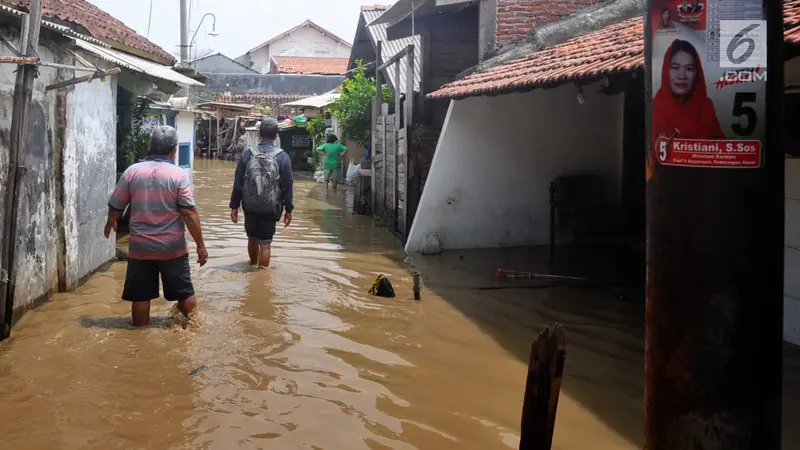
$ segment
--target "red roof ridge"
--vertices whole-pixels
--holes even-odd
[[[43,18],[56,21],[62,24],[76,25],[86,30],[88,35],[112,45],[119,49],[128,51],[132,49],[145,54],[146,58],[171,65],[177,61],[175,57],[157,45],[127,26],[121,21],[99,7],[92,4],[85,0],[43,0]],[[29,11],[30,0],[0,0],[0,4],[24,11]]]
[[[281,56],[274,56],[273,59],[277,67],[278,73],[295,74],[320,75],[342,75],[346,74],[349,62],[349,58],[329,58],[307,57]]]

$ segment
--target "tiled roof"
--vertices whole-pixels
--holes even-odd
[[[786,42],[794,44],[800,43],[800,0],[784,0],[784,38]]]
[[[85,29],[93,37],[105,41],[120,44],[146,53],[160,59],[175,63],[176,59],[160,47],[134,31],[119,20],[85,0],[43,0],[43,16],[57,22],[77,25]],[[0,0],[0,4],[27,11],[31,0]]]
[[[346,58],[324,58],[276,56],[272,58],[276,61],[278,73],[287,74],[326,75],[346,75],[349,60]]]
[[[284,104],[310,97],[306,94],[242,94],[220,93],[212,93],[212,100],[216,102],[257,105],[262,107],[266,106],[270,107],[270,114],[274,116],[288,116],[299,110],[299,107],[283,106]]]
[[[426,97],[432,99],[457,99],[480,95],[492,95],[531,90],[541,85],[557,84],[567,80],[590,79],[621,72],[636,70],[644,66],[643,17],[637,17],[608,26],[603,29],[574,38],[562,44],[534,52],[526,56],[447,84]],[[800,0],[789,0],[784,3],[784,36],[787,43],[800,44]]]

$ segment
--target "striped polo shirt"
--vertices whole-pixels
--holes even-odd
[[[181,257],[188,253],[188,247],[185,235],[185,224],[180,214],[180,209],[196,209],[188,174],[174,164],[169,158],[162,156],[151,156],[127,169],[120,179],[109,202],[109,207],[121,211],[130,203],[130,232],[129,255],[130,259],[149,260],[166,260]]]

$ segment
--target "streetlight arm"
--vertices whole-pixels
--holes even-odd
[[[215,32],[216,18],[214,14],[212,13],[206,13],[202,18],[190,41],[189,45],[190,47],[192,46],[194,42],[198,32],[204,21],[206,17],[210,16],[213,18],[212,27],[212,32]]]

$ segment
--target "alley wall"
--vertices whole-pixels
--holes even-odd
[[[66,288],[70,289],[80,283],[83,278],[114,257],[115,249],[114,239],[105,239],[103,232],[108,209],[108,199],[116,184],[116,119],[114,113],[116,109],[116,80],[112,77],[104,82],[82,83],[74,86],[66,95],[66,125],[64,145],[64,220],[67,260],[67,271]]]
[[[14,294],[13,319],[18,320],[22,312],[35,306],[56,291],[73,286],[114,256],[115,244],[103,238],[102,231],[108,197],[115,181],[116,147],[115,132],[116,128],[115,85],[111,80],[80,84],[62,91],[45,91],[46,86],[75,76],[73,71],[40,67],[34,86],[26,151],[20,162],[25,168],[21,180],[18,202],[18,237],[15,246],[16,288]],[[3,214],[6,193],[13,97],[16,77],[14,64],[1,64],[0,69],[0,226],[7,219]],[[74,58],[43,35],[38,52],[42,60],[71,65],[75,65]],[[13,28],[0,27],[0,33],[12,42],[19,42],[19,31]],[[2,45],[0,54],[10,56],[10,51]]]
[[[610,96],[599,93],[599,84],[584,87],[585,104],[576,102],[576,88],[570,84],[558,88],[494,97],[475,97],[452,102],[406,247],[409,252],[421,251],[427,234],[438,234],[442,249],[483,248],[547,244],[549,240],[549,184],[559,176],[583,173],[599,173],[606,179],[611,201],[619,205],[621,188],[623,95]]]

